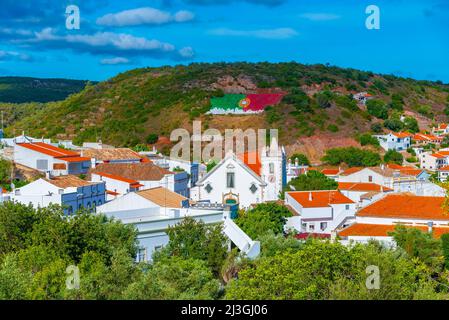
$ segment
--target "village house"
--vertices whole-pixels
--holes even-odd
[[[373,99],[373,96],[370,94],[366,92],[361,92],[353,95],[353,99],[357,101],[359,103],[357,104],[366,105],[367,100]]]
[[[449,166],[445,166],[438,169],[438,178],[440,182],[444,182],[448,181],[449,173]]]
[[[436,127],[432,128],[432,133],[438,136],[444,136],[449,134],[449,125],[445,123],[441,123],[443,124],[439,124],[438,127]]]
[[[86,149],[81,152],[83,157],[87,157],[91,159],[92,164],[91,165],[94,169],[98,164],[109,163],[136,163],[145,162],[147,161],[136,152],[128,148],[102,148],[100,149]]]
[[[191,198],[196,201],[207,201],[212,203],[229,204],[237,203],[243,208],[247,208],[252,205],[265,202],[278,200],[281,192],[286,183],[286,158],[284,149],[278,146],[276,139],[273,139],[270,147],[263,148],[260,152],[258,151],[248,152],[238,156],[231,152],[208,173],[201,179],[197,183],[195,187],[191,190]]]
[[[446,193],[444,189],[430,182],[429,179],[430,175],[424,170],[410,167],[406,167],[395,165],[388,165],[390,166],[380,165],[382,166],[364,168],[358,167],[350,168],[340,174],[338,181],[341,182],[359,182],[374,183],[391,189],[395,192],[410,192],[417,195],[426,196],[442,196]]]
[[[293,229],[301,235],[314,234],[325,234],[330,237],[332,231],[347,225],[355,218],[356,207],[356,203],[337,190],[330,191],[293,191],[285,193],[285,205],[289,207],[296,214],[292,217],[288,218],[286,225],[286,230]]]
[[[293,179],[303,174],[306,174],[309,169],[309,166],[305,165],[300,165],[297,159],[293,163],[290,158],[287,163],[286,174],[286,182],[288,183]]]
[[[422,154],[421,153],[420,162],[420,167],[423,169],[430,170],[428,171],[434,172],[438,171],[441,167],[447,166],[449,163],[449,151],[443,151],[439,151],[434,153],[430,152],[426,152]]]
[[[14,161],[19,164],[43,172],[47,173],[53,176],[64,175],[75,175],[86,174],[90,167],[90,158],[83,157],[77,152],[60,148],[41,142],[34,142],[32,143],[17,143],[14,147]]]
[[[89,171],[92,181],[105,181],[108,194],[108,200],[124,195],[130,192],[139,191],[156,187],[164,187],[183,196],[189,197],[189,178],[187,172],[173,172],[157,166],[150,162],[142,163],[106,163],[100,164]]]
[[[375,135],[375,136],[378,140],[380,145],[383,149],[387,151],[390,150],[394,150],[399,151],[406,150],[411,147],[411,135],[407,133],[399,132],[401,133],[390,133],[386,135]]]
[[[444,140],[443,139],[442,137],[438,137],[432,134],[416,133],[412,138],[413,143],[418,146],[422,146],[430,144],[442,144],[440,143]]]
[[[62,206],[65,214],[72,214],[78,210],[85,208],[93,210],[106,202],[106,190],[104,182],[89,182],[72,175],[60,176],[51,178],[39,179],[28,184],[20,188],[13,190],[10,194],[10,199],[26,205],[30,204],[35,208],[48,206],[54,204]]]
[[[338,235],[345,240],[365,243],[371,240],[377,240],[389,244],[393,244],[393,240],[391,234],[395,229],[396,225],[401,225],[412,228],[417,228],[425,232],[430,232],[437,238],[446,233],[449,233],[449,218],[443,206],[446,197],[423,197],[406,194],[389,195],[358,211],[356,218],[355,223],[340,231]]]
[[[169,228],[181,222],[187,217],[209,224],[214,224],[223,223],[223,232],[240,250],[250,258],[254,258],[258,256],[260,251],[260,243],[249,238],[231,219],[231,214],[234,209],[228,206],[215,205],[209,204],[201,204],[197,206],[190,204],[189,199],[162,187],[158,187],[150,189],[127,194],[98,208],[97,212],[119,220],[125,224],[132,224],[137,228],[138,234],[139,250],[136,259],[137,262],[147,262],[152,260],[153,253],[168,244],[169,238],[166,232]]]
[[[385,196],[394,192],[394,190],[384,186],[373,183],[359,182],[338,182],[338,190],[344,195],[356,203],[356,209],[364,207],[381,198]]]

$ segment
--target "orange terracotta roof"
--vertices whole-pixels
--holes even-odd
[[[91,161],[91,159],[86,157],[61,157],[57,159],[59,159],[63,161],[70,162],[84,162]]]
[[[439,167],[438,171],[449,171],[449,166],[445,166],[440,168]]]
[[[95,184],[99,184],[97,183],[91,182],[81,179],[76,176],[72,175],[67,175],[63,176],[58,176],[54,177],[51,179],[43,179],[46,181],[60,188],[78,187],[87,186]]]
[[[355,191],[366,192],[370,192],[374,191],[377,192],[381,192],[382,190],[385,192],[389,192],[394,190],[392,189],[387,187],[372,183],[363,183],[343,182],[339,182],[338,185],[338,189],[341,190]]]
[[[86,157],[93,158],[100,161],[126,160],[138,160],[142,158],[138,153],[128,148],[115,148],[111,149],[91,149],[83,150],[82,154]]]
[[[444,158],[448,157],[447,156],[440,153],[435,153],[431,155],[431,156],[439,159]]]
[[[398,133],[391,133],[398,138],[404,138],[411,137],[412,135],[408,133],[400,132]]]
[[[398,165],[396,164],[388,164],[387,167],[394,170],[398,170],[402,173],[406,175],[413,176],[417,176],[423,172],[424,170],[412,167]]]
[[[338,169],[324,169],[320,172],[323,173],[325,175],[339,175],[337,174],[341,171]]]
[[[395,231],[396,225],[367,224],[356,223],[342,230],[339,234],[342,237],[355,236],[378,237],[388,237],[390,233]],[[433,236],[436,238],[440,238],[444,234],[449,233],[449,227],[443,226],[433,226]],[[410,228],[415,228],[425,232],[429,231],[427,226],[408,225],[404,225],[405,227]]]
[[[36,142],[34,143],[18,143],[19,146],[44,154],[57,158],[60,157],[66,157],[79,156],[79,153],[78,153],[53,146],[45,143],[40,142]]]
[[[260,158],[260,155],[258,151],[254,151],[252,152],[247,152],[238,156],[240,160],[244,162],[253,172],[260,176],[261,174],[261,170],[262,166]]]
[[[95,172],[92,174],[96,174],[101,176],[104,177],[119,181],[125,182],[130,184],[131,185],[135,185],[139,184],[139,182],[135,180],[130,179],[120,176],[107,173],[101,172]]]
[[[440,124],[439,129],[446,129],[448,126],[448,124]]]
[[[421,133],[418,133],[413,136],[413,140],[422,141],[441,141],[442,139],[442,138],[434,136],[434,135],[425,134]]]
[[[106,193],[109,195],[111,195],[116,196],[121,194],[113,191],[107,190],[106,189]]]
[[[399,194],[389,195],[360,210],[356,216],[367,217],[397,218],[412,219],[422,219],[449,220],[449,214],[442,208],[446,197],[432,197],[418,196]]]
[[[90,169],[89,173],[94,174],[98,172],[105,173],[112,175],[124,177],[131,180],[136,181],[159,181],[167,175],[171,175],[176,174],[168,170],[155,165],[151,162],[147,162],[143,163],[139,162],[140,163],[105,163],[97,165],[95,169]]]
[[[183,196],[165,188],[161,187],[156,187],[158,188],[154,188],[137,192],[138,195],[162,207],[175,208],[183,208],[183,202],[188,199]]]
[[[332,204],[351,204],[355,202],[343,195],[340,191],[336,190],[330,191],[297,191],[287,192],[288,196],[289,195],[303,207],[305,208],[326,207],[330,206]]]
[[[358,172],[364,169],[363,167],[354,167],[350,168],[346,170],[341,174],[343,175],[350,175],[354,173]]]

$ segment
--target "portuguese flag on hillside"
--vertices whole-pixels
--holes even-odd
[[[275,94],[250,94],[246,95],[242,94],[226,94],[222,97],[216,98],[211,98],[211,110],[221,110],[228,111],[237,110],[235,111],[243,110],[243,112],[259,112],[264,111],[266,107],[279,104],[285,94],[279,93]]]

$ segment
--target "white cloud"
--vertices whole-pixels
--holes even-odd
[[[327,13],[303,13],[305,14],[301,14],[300,17],[311,21],[327,21],[340,19],[340,16],[335,14]]]
[[[179,51],[180,56],[184,58],[190,58],[194,57],[195,54],[193,48],[189,47],[185,47],[180,50]]]
[[[112,14],[108,14],[97,19],[96,24],[106,26],[115,26],[117,27],[143,25],[160,25],[175,22],[181,23],[190,21],[194,19],[194,14],[189,11],[180,11],[174,14],[148,7],[127,10]]]
[[[103,59],[101,60],[101,64],[106,65],[114,65],[123,64],[127,64],[131,61],[129,59],[121,57],[117,57],[113,58],[109,58]]]
[[[228,36],[247,37],[251,37],[267,39],[286,39],[294,37],[298,35],[297,31],[291,28],[264,29],[254,30],[239,30],[224,28],[220,28],[209,31],[210,34],[218,36]]]
[[[11,60],[30,61],[32,60],[31,56],[21,53],[13,51],[6,51],[0,50],[0,61]]]

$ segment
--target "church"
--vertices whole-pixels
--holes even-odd
[[[265,147],[260,150],[237,155],[232,152],[228,153],[225,158],[216,165],[213,169],[200,179],[191,191],[191,196],[192,200],[223,204],[239,204],[240,208],[247,208],[252,205],[270,201],[274,201],[278,200],[281,192],[286,183],[286,158],[285,149],[279,146],[276,139],[272,139],[271,143],[269,147]]]

